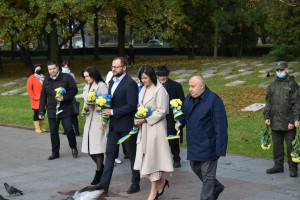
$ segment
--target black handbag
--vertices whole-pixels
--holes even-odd
[[[74,99],[72,102],[73,108],[73,112],[75,115],[79,115],[79,110],[80,102],[78,102]]]

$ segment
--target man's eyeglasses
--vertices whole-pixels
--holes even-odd
[[[115,69],[123,67],[124,66],[111,66],[112,69]]]

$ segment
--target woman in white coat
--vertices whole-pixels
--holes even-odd
[[[162,174],[170,174],[170,172],[174,171],[171,156],[168,140],[164,139],[167,137],[167,129],[166,114],[168,114],[169,110],[168,94],[164,87],[157,81],[156,75],[154,69],[150,66],[143,66],[140,71],[139,76],[140,81],[142,82],[144,86],[139,93],[139,105],[145,107],[150,108],[153,114],[145,119],[135,119],[135,124],[140,126],[137,141],[137,147],[136,158],[134,166],[134,169],[140,171],[141,177],[146,177],[150,179],[151,183],[151,189],[148,200],[156,199],[163,194],[165,187],[170,185],[167,179],[162,178]]]
[[[86,81],[87,84],[85,85],[83,93],[84,99],[84,108],[89,109],[89,113],[86,117],[86,121],[84,127],[84,131],[82,143],[82,147],[81,151],[84,153],[88,153],[95,163],[96,163],[97,167],[94,179],[91,184],[93,185],[98,184],[100,180],[102,175],[104,166],[103,163],[107,140],[103,132],[100,128],[102,126],[102,122],[100,116],[99,111],[97,108],[97,104],[91,105],[86,104],[85,102],[87,98],[87,93],[94,91],[100,96],[108,93],[108,88],[106,84],[102,78],[100,72],[94,67],[88,67],[82,71],[82,76]],[[81,113],[86,113],[85,109],[83,109]]]

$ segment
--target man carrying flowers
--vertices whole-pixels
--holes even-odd
[[[299,111],[298,96],[298,84],[295,82],[294,77],[288,75],[288,66],[286,62],[281,61],[274,64],[277,76],[275,80],[271,82],[269,87],[266,98],[266,106],[264,110],[264,116],[266,125],[271,126],[272,134],[273,147],[274,165],[272,168],[266,170],[266,174],[282,173],[284,170],[284,139],[287,147],[287,152],[288,162],[290,173],[290,177],[298,177],[298,172],[297,174],[298,168],[297,163],[293,163],[291,155],[292,151],[292,141],[294,140],[296,131],[295,132],[294,124],[297,120],[297,112]]]
[[[59,158],[60,142],[58,133],[60,121],[62,122],[63,127],[68,139],[70,148],[71,148],[73,157],[77,157],[78,153],[76,140],[74,130],[73,132],[72,124],[73,108],[72,101],[74,97],[78,91],[76,84],[73,78],[69,74],[61,73],[55,61],[49,61],[47,64],[49,74],[44,81],[40,98],[39,113],[39,119],[44,119],[45,111],[45,106],[47,107],[48,119],[50,129],[50,133],[52,148],[52,153],[48,160]],[[46,103],[48,98],[48,104]]]

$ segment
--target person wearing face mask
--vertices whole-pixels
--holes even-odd
[[[34,121],[35,131],[38,133],[46,132],[47,130],[43,128],[43,120],[39,120],[38,113],[40,97],[41,92],[44,79],[45,78],[43,74],[42,75],[41,64],[35,64],[32,69],[32,74],[27,81],[27,91],[29,95],[31,104],[31,107],[34,113],[33,119]]]
[[[271,127],[272,133],[273,148],[274,166],[271,168],[266,170],[266,174],[271,174],[280,173],[284,172],[284,139],[287,147],[287,152],[288,162],[290,173],[290,177],[298,177],[298,168],[297,163],[293,162],[291,157],[292,147],[292,141],[294,140],[296,132],[295,127],[294,127],[297,120],[297,114],[300,108],[298,102],[299,95],[298,91],[299,87],[297,83],[295,82],[294,77],[288,75],[288,64],[284,60],[279,62],[275,63],[275,68],[277,76],[275,80],[270,83],[267,94],[266,99],[266,106],[264,110],[264,116],[266,124]]]
[[[70,68],[70,64],[69,61],[65,61],[67,60],[63,61],[61,66],[62,72],[62,73],[66,73],[72,76],[76,84],[77,84],[77,81],[75,75],[71,72]],[[72,125],[74,129],[75,134],[76,136],[80,136],[80,134],[78,126],[78,119],[77,117],[79,113],[74,113],[72,119]],[[79,107],[79,102],[78,105],[77,104],[75,97],[74,98],[73,106],[77,106]],[[65,135],[65,132],[62,134]],[[77,109],[79,110],[79,108]]]

